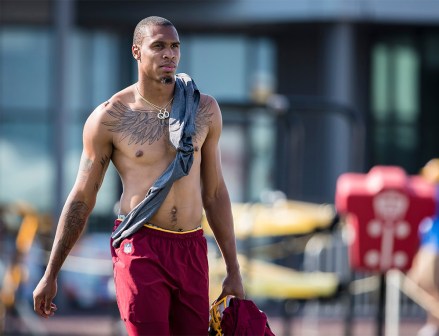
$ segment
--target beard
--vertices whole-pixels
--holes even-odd
[[[160,81],[161,83],[166,85],[173,84],[174,82],[174,77],[172,76],[164,76],[166,77],[162,77]]]

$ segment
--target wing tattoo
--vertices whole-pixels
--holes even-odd
[[[208,131],[208,128],[212,121],[211,120],[214,112],[210,112],[210,108],[213,102],[209,100],[209,101],[201,105],[201,103],[199,107],[195,120],[195,138],[198,142]]]
[[[142,144],[148,142],[150,145],[161,138],[168,130],[168,121],[158,119],[156,112],[148,110],[132,110],[127,106],[120,102],[116,102],[107,112],[113,119],[110,121],[103,122],[103,124],[109,127],[109,131],[121,134],[121,140],[128,138],[128,145],[134,144]]]

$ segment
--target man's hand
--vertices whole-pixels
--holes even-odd
[[[223,282],[222,288],[222,292],[216,301],[220,300],[224,297],[228,295],[232,295],[241,299],[245,299],[245,294],[243,286],[242,281],[241,275],[239,271],[236,271],[232,273],[227,273],[227,274]]]
[[[52,301],[56,295],[57,291],[57,284],[56,279],[52,280],[43,277],[35,289],[33,293],[34,305],[34,309],[36,313],[42,317],[47,318],[54,315],[54,314],[57,309],[56,305]]]

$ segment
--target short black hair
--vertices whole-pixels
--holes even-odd
[[[134,31],[133,41],[133,45],[141,45],[142,41],[144,37],[145,29],[148,26],[170,26],[174,27],[173,23],[170,21],[162,17],[156,16],[151,16],[146,18],[145,18],[138,23]]]

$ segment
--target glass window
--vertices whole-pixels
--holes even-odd
[[[216,99],[220,100],[224,99],[231,100],[242,100],[248,97],[247,76],[247,58],[246,39],[242,37],[212,36],[207,37],[199,36],[195,38],[191,38],[189,45],[185,45],[187,60],[188,73],[192,76],[197,84],[203,92],[213,95]],[[180,69],[185,72],[184,68]]]
[[[92,105],[96,106],[109,99],[113,94],[122,89],[118,76],[120,63],[119,62],[120,51],[121,49],[118,37],[114,34],[107,32],[97,31],[91,36],[92,44],[91,53],[92,65],[92,86],[93,90],[92,99]],[[122,53],[131,53],[130,46],[126,46],[130,50],[123,50]]]
[[[373,154],[372,165],[379,164],[400,165],[409,172],[416,172],[419,168],[414,160],[419,144],[419,133],[418,129],[420,110],[420,57],[414,42],[409,36],[392,36],[378,42],[372,50],[371,58],[372,62],[371,75],[371,101],[373,120],[372,128]]]
[[[422,57],[423,63],[421,69],[421,92],[420,94],[422,110],[422,118],[420,118],[420,131],[421,142],[418,149],[421,154],[421,162],[424,164],[433,158],[439,158],[439,152],[438,130],[439,120],[439,56],[439,32],[427,30],[422,38],[420,44],[422,52]]]
[[[245,156],[245,135],[242,131],[242,128],[237,125],[230,125],[223,128],[222,136],[220,140],[221,156],[223,174],[227,185],[231,200],[236,202],[239,201],[243,201],[244,197],[244,189],[246,178],[244,162]]]
[[[268,190],[272,190],[275,182],[273,178],[274,169],[273,168],[274,157],[276,152],[275,147],[275,120],[273,115],[268,115],[267,109],[259,112],[255,110],[251,112],[252,118],[250,133],[251,155],[250,160],[251,170],[250,168],[249,187],[249,199],[255,201],[259,201],[263,192]]]
[[[417,54],[413,47],[409,45],[400,45],[395,48],[394,55],[395,77],[394,88],[395,86],[395,109],[398,114],[398,119],[404,122],[416,122],[418,117],[419,110],[418,106],[419,106],[419,63]]]
[[[224,178],[228,187],[230,195],[232,201],[236,202],[259,201],[263,192],[274,189],[273,166],[275,152],[275,120],[273,116],[269,114],[269,111],[263,108],[257,108],[249,104],[238,108],[228,105],[222,105],[224,127],[220,142],[221,156]]]
[[[378,44],[375,48],[372,54],[372,86],[371,90],[372,94],[372,103],[375,119],[381,121],[387,120],[390,109],[390,88],[388,84],[389,80],[389,55],[388,48],[382,44]]]
[[[372,104],[374,117],[378,121],[388,121],[393,118],[393,120],[403,122],[416,122],[419,112],[419,57],[414,47],[411,43],[404,43],[395,42],[391,43],[379,43],[373,48],[372,55],[372,86],[371,90],[372,94]]]
[[[0,108],[16,109],[13,117],[18,118],[27,116],[43,118],[47,116],[49,106],[50,102],[53,55],[51,48],[52,37],[48,30],[40,28],[25,29],[21,28],[1,28],[0,33]]]
[[[71,42],[68,73],[68,84],[70,94],[68,98],[68,105],[71,116],[82,121],[93,111],[95,107],[107,100],[116,92],[122,89],[119,85],[118,75],[119,71],[119,40],[117,35],[107,32],[78,30],[72,35]]]
[[[27,201],[39,210],[51,213],[55,204],[55,177],[56,161],[53,143],[59,139],[53,139],[55,126],[50,115],[58,112],[54,105],[53,92],[54,54],[53,34],[49,29],[32,27],[26,28],[5,27],[0,33],[0,124],[0,203],[11,203],[19,201]],[[92,31],[74,31],[70,37],[67,76],[68,95],[67,100],[68,116],[64,141],[65,147],[62,159],[64,164],[63,181],[63,203],[75,180],[82,149],[82,130],[85,119],[98,104],[112,96],[119,89],[119,39],[117,35],[108,32]],[[99,195],[93,215],[111,214],[115,203],[119,196],[118,175],[114,168],[110,166]]]
[[[67,97],[67,105],[69,110],[69,114],[72,120],[78,120],[78,117],[83,115],[84,111],[89,110],[92,103],[90,99],[90,94],[92,91],[92,87],[90,77],[92,70],[91,54],[92,44],[90,34],[85,31],[75,31],[75,33],[70,36],[69,53],[69,57],[67,73],[68,81],[67,85],[69,94]]]
[[[424,46],[423,50],[425,59],[425,66],[430,69],[435,70],[439,70],[439,35],[437,34],[427,34],[427,35],[424,39]]]
[[[77,173],[82,150],[82,133],[85,120],[98,105],[107,100],[116,92],[122,89],[119,85],[119,39],[117,35],[108,32],[79,30],[74,32],[72,40],[71,57],[68,70],[69,78],[68,85],[72,92],[68,105],[71,122],[67,131],[68,134],[65,139],[66,147],[65,155],[64,192],[66,197],[74,183]],[[119,197],[119,176],[111,164],[99,192],[93,215],[109,215]]]
[[[13,203],[19,201],[23,201],[28,202],[37,208],[49,212],[53,203],[54,178],[54,167],[51,160],[50,131],[48,123],[0,123],[0,130],[0,203]]]

